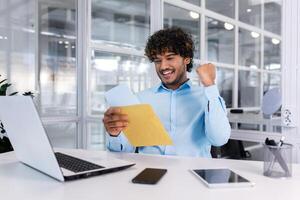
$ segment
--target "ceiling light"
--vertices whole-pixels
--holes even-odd
[[[72,47],[73,48],[75,48],[74,44]]]
[[[71,35],[62,35],[62,37],[67,39],[74,40],[76,39],[76,37]]]
[[[35,33],[35,30],[34,29],[26,28],[22,28],[21,30],[25,32],[34,33]],[[33,25],[32,27],[34,27]]]
[[[0,35],[0,39],[3,39],[7,40],[8,38],[9,37],[5,36]]]
[[[195,12],[191,11],[189,13],[190,17],[194,19],[198,19],[199,18],[199,14]]]
[[[269,67],[267,68],[270,70],[280,70],[281,67],[280,64],[277,64],[271,63]]]
[[[63,43],[68,44],[69,44],[69,41],[66,41]]]
[[[249,67],[252,69],[257,69],[257,66],[255,65],[250,65]]]
[[[213,25],[218,25],[218,21],[215,20],[211,22]]]
[[[249,8],[245,11],[247,11],[249,13],[253,10]]]
[[[224,24],[224,28],[227,30],[231,30],[235,27],[231,24],[226,22]]]
[[[254,38],[257,38],[261,35],[259,33],[255,32],[251,32],[251,36]]]
[[[59,37],[59,35],[55,33],[46,31],[42,31],[40,32],[42,35],[53,36]]]
[[[93,68],[100,71],[116,71],[118,69],[119,63],[117,60],[113,59],[99,59],[95,58],[94,61],[94,63],[92,65]]]
[[[58,41],[59,44],[63,44],[63,41]]]
[[[272,38],[272,42],[274,45],[278,45],[280,42],[281,41],[275,38]]]
[[[68,48],[68,45],[65,45],[65,48]]]

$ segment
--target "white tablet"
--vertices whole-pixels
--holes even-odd
[[[250,181],[236,173],[230,170],[230,169],[223,168],[221,169],[192,169],[191,171],[199,178],[203,181],[206,186],[210,188],[229,187],[249,187],[254,186],[254,183]]]

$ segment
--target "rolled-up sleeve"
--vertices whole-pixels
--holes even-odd
[[[205,87],[204,91],[207,99],[207,104],[205,110],[205,132],[206,136],[212,145],[216,146],[220,146],[226,143],[230,137],[231,129],[227,116],[226,106],[224,101],[222,97],[220,97],[218,89],[216,85],[211,85],[213,86]]]

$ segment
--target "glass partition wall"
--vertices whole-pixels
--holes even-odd
[[[50,1],[40,0],[5,0],[0,2],[0,74],[11,83],[10,92],[18,91],[20,93],[31,91],[34,93],[34,99],[39,113],[42,119],[46,131],[52,143],[56,147],[63,147],[74,148],[78,147],[77,127],[78,123],[77,104],[77,67],[76,63],[77,19],[77,0]]]
[[[124,1],[116,0],[112,1],[98,0],[92,0],[91,7],[91,54],[89,91],[89,114],[94,117],[101,117],[106,108],[103,96],[104,91],[120,83],[127,83],[135,93],[154,84],[155,74],[153,67],[143,55],[144,46],[150,33],[165,27],[177,26],[182,28],[191,34],[195,43],[195,67],[201,63],[211,62],[217,66],[217,83],[221,96],[225,99],[228,110],[238,108],[243,109],[245,114],[243,117],[229,116],[233,128],[239,130],[277,132],[281,132],[280,123],[280,112],[276,112],[270,119],[265,119],[261,110],[263,95],[272,88],[281,88],[281,7],[282,2],[277,0],[272,1],[230,0],[223,1],[211,0],[188,0],[184,1],[178,0],[167,0],[159,1],[158,7],[151,8],[152,0],[136,1]],[[104,135],[104,129],[99,121],[99,127],[92,134]],[[196,75],[194,71],[189,75],[194,84],[200,84]],[[97,141],[90,140],[91,147]],[[162,17],[154,18],[149,13]],[[158,21],[149,21],[150,18]],[[244,119],[240,121],[235,118]]]
[[[93,119],[93,123],[89,125],[87,134],[89,143],[88,148],[96,149],[104,147],[105,130],[102,123],[103,114],[107,107],[104,97],[104,92],[119,84],[127,84],[135,93],[152,86],[152,73],[153,68],[144,55],[144,49],[146,41],[150,34],[150,0],[91,0],[91,38],[90,42],[91,46],[90,53],[91,51],[90,63],[88,69],[88,86],[89,90],[88,97],[88,115],[90,119]]]
[[[281,90],[281,15],[282,0],[276,0],[269,1],[265,0],[251,1],[253,0],[228,0],[224,1],[212,0],[192,1],[180,1],[164,0],[162,4],[163,8],[163,15],[164,27],[168,27],[170,23],[175,26],[181,27],[192,34],[196,42],[196,56],[195,64],[211,62],[217,66],[217,83],[221,96],[225,99],[228,112],[232,109],[241,109],[245,112],[239,115],[227,113],[233,129],[251,131],[255,130],[257,134],[247,134],[247,139],[254,139],[259,134],[263,134],[262,131],[274,132],[281,132],[281,120],[280,109],[271,116],[265,116],[262,112],[262,103],[265,93],[274,88]],[[231,135],[237,139],[243,139],[242,133]],[[195,82],[198,82],[197,77],[192,72],[191,77]],[[188,13],[188,18],[182,19],[183,13]],[[199,24],[190,22],[198,20]],[[198,33],[194,30],[198,29]]]
[[[107,107],[103,95],[105,91],[121,83],[127,84],[133,91],[137,92],[154,85],[158,80],[153,66],[144,55],[144,49],[147,39],[151,33],[164,27],[178,26],[189,32],[193,37],[195,44],[195,67],[201,63],[211,62],[217,66],[217,85],[228,109],[241,108],[251,115],[260,116],[263,96],[267,91],[273,88],[281,88],[281,14],[282,0],[227,0],[221,1],[213,0],[89,0],[84,2],[73,0],[52,1],[38,0],[20,1],[14,0],[5,0],[0,3],[1,10],[0,27],[0,74],[8,78],[14,84],[12,90],[24,91],[29,90],[35,92],[35,100],[47,132],[54,146],[99,149],[105,149],[105,132],[102,122],[103,114]],[[264,131],[273,132],[280,132],[281,128],[275,125],[281,120],[279,111],[270,119],[229,116],[234,129],[257,131],[261,135]],[[84,59],[88,66],[78,64],[78,31],[83,31],[87,33],[86,41],[87,47],[82,50],[88,52]],[[78,18],[78,10],[86,10],[86,30],[78,30],[78,23],[83,23]],[[200,83],[194,71],[188,75],[195,84]],[[234,137],[243,140],[243,133]],[[82,67],[86,67],[86,74],[82,74]],[[254,139],[258,135],[253,134],[250,138]],[[78,98],[87,103],[79,103]],[[78,5],[86,4],[85,8]],[[84,134],[86,139],[82,139]]]
[[[38,0],[36,10],[38,18],[36,30],[38,34],[37,46],[38,52],[36,71],[36,95],[35,99],[40,115],[43,119],[48,136],[55,147],[63,147],[74,148],[78,146],[77,128],[78,124],[77,105],[77,74],[76,53],[77,47],[76,43],[77,39],[77,0],[47,1]]]

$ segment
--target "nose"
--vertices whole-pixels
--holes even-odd
[[[161,64],[160,69],[163,70],[168,68],[169,67],[168,63],[166,59],[162,59],[161,62]]]

